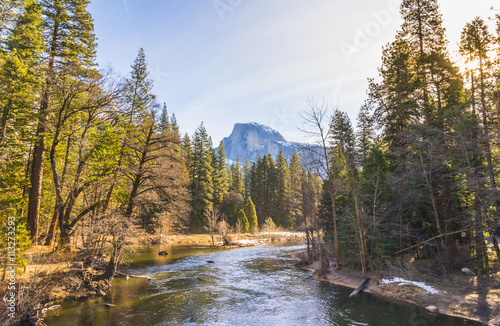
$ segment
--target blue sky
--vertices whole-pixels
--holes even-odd
[[[367,0],[165,0],[93,0],[89,8],[93,16],[98,43],[98,63],[103,67],[111,66],[119,75],[126,76],[140,47],[144,48],[155,87],[154,92],[161,102],[166,102],[170,113],[175,113],[183,133],[192,134],[199,124],[203,121],[215,145],[232,131],[233,123],[254,121],[276,128],[287,140],[301,141],[304,137],[297,128],[301,122],[299,111],[305,107],[307,97],[323,98],[348,113],[354,125],[358,109],[366,98],[367,78],[377,78],[382,47],[392,40],[401,23],[398,11],[400,1],[392,0],[371,1]],[[453,56],[463,25],[478,15],[486,19],[494,14],[490,9],[495,0],[441,0],[440,4]]]

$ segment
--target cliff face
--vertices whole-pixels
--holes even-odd
[[[298,151],[298,144],[286,141],[284,137],[277,131],[262,124],[252,122],[250,123],[236,123],[230,136],[223,139],[227,158],[232,161],[236,161],[238,155],[242,164],[247,157],[251,163],[255,161],[259,155],[263,156],[269,154],[276,158],[281,147],[287,160],[290,159],[294,150]]]

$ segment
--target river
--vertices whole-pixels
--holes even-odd
[[[482,324],[442,315],[432,316],[426,313],[424,309],[408,304],[384,300],[374,295],[364,293],[349,299],[350,289],[319,281],[311,277],[311,273],[294,267],[293,253],[305,249],[303,244],[281,244],[233,249],[213,249],[197,246],[176,245],[140,247],[124,268],[130,273],[150,276],[152,280],[133,278],[118,278],[113,281],[111,293],[103,297],[63,303],[58,315],[51,316],[44,321],[49,326],[166,325],[278,325],[290,326],[297,325],[367,325],[376,326],[403,325],[426,326],[436,325],[443,326],[478,325]],[[156,255],[159,250],[167,250],[170,254],[165,257]],[[117,306],[109,307],[103,304],[110,303]]]

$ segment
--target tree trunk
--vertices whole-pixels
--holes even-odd
[[[337,222],[336,216],[336,212],[335,197],[333,192],[334,190],[333,189],[332,180],[330,180],[331,189],[330,191],[330,195],[332,203],[333,226],[334,228],[334,248],[336,263],[336,270],[340,270],[340,261],[338,237]]]
[[[451,217],[452,213],[452,208],[451,201],[452,203],[450,185],[448,178],[446,176],[445,181],[445,203],[444,216],[446,232],[448,234],[446,237],[446,245],[449,257],[452,262],[453,258],[457,255],[457,251],[454,234],[452,235],[454,231],[453,224]]]
[[[56,226],[58,219],[58,208],[55,208],[54,211],[51,221],[50,225],[45,242],[44,246],[52,246],[53,243]]]
[[[30,187],[28,205],[28,215],[27,219],[30,232],[31,239],[33,243],[36,243],[38,239],[39,215],[40,209],[40,203],[43,175],[43,164],[45,152],[45,133],[46,129],[45,125],[48,118],[46,113],[47,109],[47,105],[45,104],[48,100],[46,97],[42,103],[41,116],[37,129],[37,138],[33,152],[33,159],[30,180]]]
[[[102,279],[106,279],[109,280],[113,277],[116,272],[116,269],[121,255],[124,237],[122,234],[117,240],[116,238],[113,244],[113,252],[112,254],[109,262],[104,273],[98,278]]]
[[[9,101],[5,107],[3,109],[2,115],[0,121],[0,147],[3,143],[5,138],[8,118],[10,112],[11,100],[9,100]],[[1,151],[1,146],[0,149]]]
[[[355,210],[358,228],[359,241],[360,247],[360,259],[362,271],[364,274],[366,271],[366,254],[364,234],[364,229],[363,224],[362,217],[359,211],[360,210],[358,202],[357,192],[356,185],[354,178],[354,173],[352,169],[351,168],[351,172],[353,192],[355,205]]]
[[[38,124],[36,134],[35,145],[33,151],[33,160],[30,181],[30,187],[28,205],[28,214],[27,219],[32,241],[36,243],[38,239],[40,204],[43,175],[43,163],[45,152],[45,140],[46,124],[48,120],[49,106],[51,98],[50,89],[52,82],[51,80],[54,70],[56,51],[58,46],[59,26],[58,18],[55,22],[51,37],[50,55],[45,82],[45,86],[40,105]],[[61,14],[57,11],[56,16]]]
[[[144,167],[148,156],[155,125],[151,124],[144,146],[144,148],[141,154],[141,160],[140,160],[136,176],[135,176],[130,197],[127,206],[125,213],[125,216],[129,217],[132,216],[134,205],[135,207],[135,201],[138,194],[139,186],[140,186],[144,171]]]

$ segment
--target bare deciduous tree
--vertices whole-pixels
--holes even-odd
[[[314,140],[314,144],[309,146],[304,146],[304,149],[310,153],[308,161],[318,172],[318,173],[326,178],[328,182],[328,190],[332,204],[332,214],[334,233],[334,249],[336,264],[336,269],[340,269],[341,264],[339,250],[337,223],[335,199],[337,192],[335,181],[330,164],[330,148],[328,140],[329,136],[329,126],[330,118],[328,115],[329,107],[324,99],[319,105],[312,99],[307,100],[308,107],[301,112],[301,116],[304,121],[305,127],[299,129]]]

